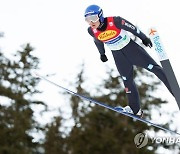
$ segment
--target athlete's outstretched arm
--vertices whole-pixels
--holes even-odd
[[[91,28],[89,27],[88,29],[88,33],[94,38],[94,42],[98,50],[101,55],[105,55],[105,52],[104,43],[95,38]]]
[[[125,19],[121,18],[120,16],[116,16],[115,18],[114,16],[114,21],[117,28],[122,29],[123,29],[130,32],[141,39],[142,40],[146,39],[147,37],[144,33],[140,31],[137,27]]]
[[[114,17],[114,21],[117,28],[126,30],[126,31],[130,32],[141,39],[143,44],[146,46],[152,47],[152,43],[150,39],[142,32],[135,26],[131,23],[125,19],[122,18],[118,16],[116,17]]]

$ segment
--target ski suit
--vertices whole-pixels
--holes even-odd
[[[88,32],[94,39],[95,44],[100,54],[101,55],[105,55],[105,51],[104,44],[106,44],[110,49],[114,58],[116,66],[123,80],[124,85],[128,100],[128,103],[135,115],[139,110],[140,108],[140,99],[139,94],[137,88],[133,79],[133,65],[135,65],[146,69],[149,71],[154,73],[165,85],[172,94],[171,89],[165,74],[163,70],[151,57],[145,50],[144,48],[143,48],[131,39],[128,33],[129,32],[133,34],[139,38],[143,41],[148,37],[143,33],[135,26],[128,21],[118,16],[113,16],[115,17],[106,17],[103,24],[100,28],[94,29],[90,27],[88,28]]]

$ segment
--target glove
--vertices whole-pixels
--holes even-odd
[[[102,62],[104,62],[108,61],[107,57],[104,53],[104,55],[101,55],[100,58]]]
[[[153,46],[151,41],[148,37],[143,40],[142,39],[142,43],[146,46],[149,46],[151,48]]]

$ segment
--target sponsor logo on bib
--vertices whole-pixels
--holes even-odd
[[[115,35],[116,37],[117,32],[114,30],[108,30],[102,33],[98,36],[98,39],[102,41],[110,39],[114,37]]]

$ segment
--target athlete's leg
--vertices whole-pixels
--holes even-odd
[[[165,74],[162,68],[163,67],[158,66],[160,65],[155,65],[149,64],[149,65],[146,69],[154,73],[165,85],[171,94],[173,95],[173,93],[169,83]]]
[[[138,113],[138,112],[140,109],[140,101],[139,94],[137,88],[133,79],[133,66],[127,59],[124,55],[122,51],[112,51],[115,62],[117,68],[122,77],[125,88],[126,94],[127,94],[128,102],[129,105],[133,111],[134,114]]]
[[[133,79],[133,68],[127,77],[126,76],[122,76],[124,85],[125,87],[126,94],[128,99],[128,103],[131,108],[132,109],[134,114],[137,114],[140,109],[140,99],[138,90]]]
[[[154,73],[165,85],[168,89],[172,95],[173,95],[170,85],[164,72],[162,67],[159,66],[145,50],[134,42],[131,42],[131,49],[132,47],[131,51],[132,51],[130,54],[129,49],[126,53],[128,57],[129,61],[135,65],[142,67],[148,70],[149,71]]]

